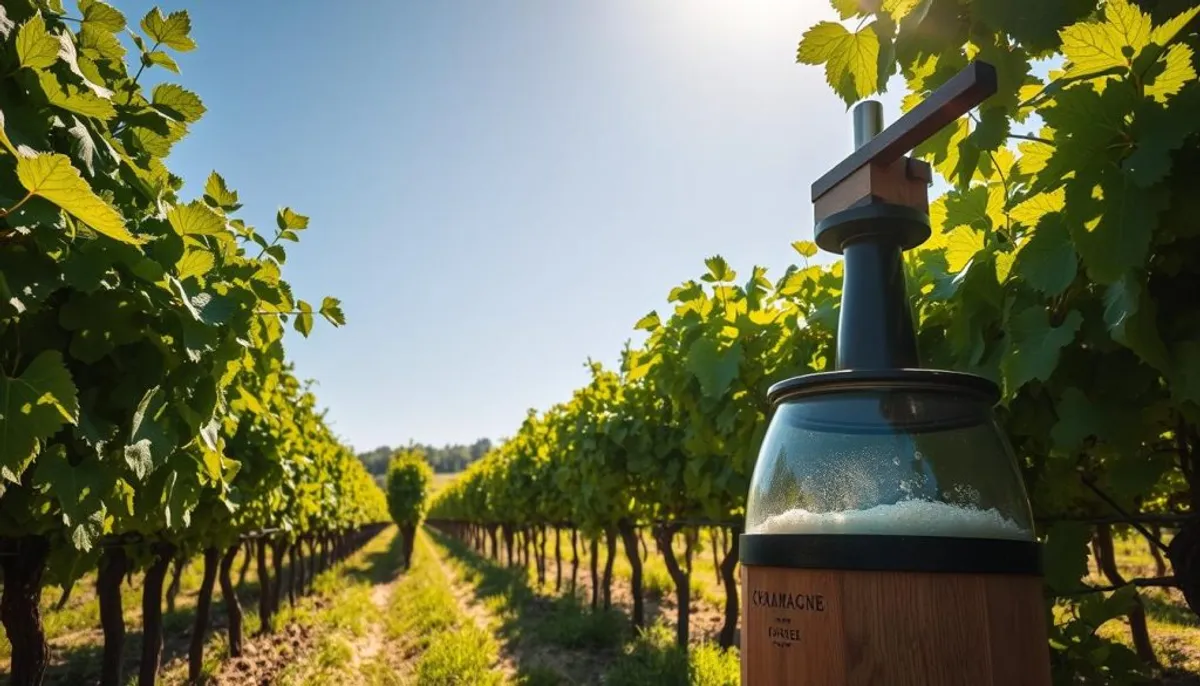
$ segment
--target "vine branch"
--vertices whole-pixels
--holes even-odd
[[[1053,147],[1056,143],[1052,140],[1033,135],[1025,134],[1016,134],[1010,133],[1007,137],[1011,139],[1016,139],[1027,140],[1042,143]]]
[[[1085,475],[1082,479],[1085,485],[1102,500],[1125,518],[1126,522],[1137,530],[1152,544],[1160,550],[1164,552],[1168,552],[1168,547],[1156,536],[1139,522],[1135,521],[1133,517],[1113,499],[1096,486],[1093,479]]]

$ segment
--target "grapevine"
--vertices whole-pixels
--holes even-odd
[[[415,449],[401,449],[394,454],[389,464],[386,481],[386,492],[388,509],[394,522],[399,526],[403,537],[405,567],[411,565],[413,547],[417,527],[421,522],[428,502],[429,490],[433,477],[433,473],[422,451]]]
[[[212,593],[218,575],[228,603],[238,603],[228,591],[229,562],[246,536],[257,534],[266,620],[280,604],[284,556],[291,555],[294,593],[299,546],[319,541],[333,555],[345,554],[349,534],[384,518],[384,497],[359,463],[326,426],[312,392],[293,375],[282,345],[286,326],[307,337],[318,314],[336,327],[345,323],[339,301],[327,296],[318,307],[296,298],[282,276],[287,242],[298,242],[309,219],[287,207],[279,211],[272,232],[261,233],[237,216],[240,198],[220,174],[212,172],[199,199],[179,196],[184,181],[170,172],[163,160],[207,110],[200,96],[171,81],[146,89],[139,81],[148,68],[180,72],[172,54],[194,49],[187,12],[151,10],[133,27],[119,10],[97,0],[80,0],[77,14],[68,13],[58,0],[15,0],[0,10],[3,78],[0,82],[0,419],[0,532],[5,580],[0,615],[13,646],[12,683],[39,684],[48,657],[37,602],[45,583],[70,587],[84,572],[96,568],[105,640],[102,683],[123,683],[120,672],[124,641],[120,580],[130,569],[145,568],[143,636],[139,683],[153,683],[161,657],[162,580],[172,560],[203,553],[205,572],[193,638],[192,672],[198,674]],[[231,607],[230,650],[240,651],[239,609]],[[138,52],[129,63],[120,33],[129,35]],[[274,581],[261,564],[268,549],[273,553]]]

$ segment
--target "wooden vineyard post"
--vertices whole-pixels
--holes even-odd
[[[1040,546],[1035,537],[1029,503],[1012,451],[991,414],[1000,392],[993,382],[970,374],[921,368],[905,286],[902,254],[930,237],[927,190],[932,177],[928,164],[904,155],[996,91],[996,74],[992,66],[976,61],[885,130],[878,103],[861,103],[855,110],[856,151],[813,184],[816,244],[824,250],[845,255],[835,369],[778,382],[767,394],[776,410],[759,453],[747,503],[746,532],[739,537],[742,608],[742,683],[751,686],[1050,686]]]

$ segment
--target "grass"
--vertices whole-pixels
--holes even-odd
[[[725,651],[707,642],[694,645],[687,652],[674,645],[674,631],[661,621],[642,633],[631,632],[629,620],[620,610],[590,610],[579,597],[565,590],[570,584],[564,579],[564,595],[555,595],[549,588],[534,588],[529,570],[506,568],[480,556],[456,540],[436,534],[435,541],[446,550],[460,577],[473,587],[475,595],[500,620],[496,630],[508,652],[517,658],[517,681],[523,684],[693,684],[718,685],[738,683],[740,669],[736,650]]]
[[[1146,609],[1148,630],[1158,658],[1168,670],[1200,676],[1200,619],[1186,606],[1181,592],[1177,589],[1145,588],[1139,591]],[[1128,579],[1140,577],[1148,578],[1157,576],[1156,565],[1147,541],[1141,535],[1113,541],[1120,572]],[[1108,622],[1099,629],[1097,634],[1133,647],[1127,620],[1121,618]],[[1090,561],[1089,584],[1108,585],[1107,581],[1095,567],[1095,563]]]
[[[624,653],[605,674],[604,683],[610,686],[735,686],[740,683],[740,664],[737,651],[726,651],[706,642],[685,651],[676,645],[674,631],[661,622],[643,632],[626,649]]]
[[[415,647],[418,653],[415,666],[416,682],[419,686],[487,685],[501,683],[501,675],[491,670],[497,659],[498,649],[495,640],[464,615],[450,590],[450,584],[425,533],[418,534],[414,552],[415,561],[412,572],[397,585],[390,613],[389,634]]]
[[[417,662],[417,684],[428,686],[470,686],[502,683],[502,676],[490,669],[495,660],[496,650],[493,639],[476,626],[464,626],[437,634],[429,647]]]
[[[99,603],[95,588],[96,572],[90,572],[77,581],[63,609],[57,608],[63,590],[56,585],[44,588],[40,604],[50,651],[50,661],[45,680],[47,685],[80,683],[98,678],[103,640],[99,618]],[[182,569],[180,588],[173,611],[164,608],[163,623],[164,633],[163,666],[186,659],[197,599],[203,576],[202,558],[197,556]],[[135,572],[122,586],[122,613],[126,627],[125,674],[135,674],[141,647],[141,595],[143,572]],[[256,612],[259,587],[255,564],[250,564],[245,582],[236,590],[244,612],[243,631],[248,637],[258,630],[259,622]],[[223,630],[226,620],[225,609],[218,590],[214,595],[210,625],[210,640],[205,663],[215,662],[208,656],[210,651],[223,657],[227,652]],[[5,634],[0,631],[0,676],[7,676],[12,647]],[[235,583],[245,554],[245,549],[239,552],[234,565]],[[164,586],[170,584],[173,568],[164,580]]]
[[[93,572],[80,579],[63,608],[57,610],[61,589],[49,586],[42,595],[43,622],[51,653],[45,684],[95,683],[99,676],[103,637],[99,624],[99,607]],[[351,626],[363,607],[354,596],[352,583],[369,573],[378,573],[392,533],[378,537],[338,567],[318,575],[312,595],[299,600],[295,609],[290,608],[284,595],[283,606],[275,618],[275,626],[281,627],[291,623],[311,625],[329,621],[333,626]],[[202,558],[196,557],[183,568],[174,610],[163,610],[164,642],[160,683],[182,683],[186,680],[187,652],[195,616],[195,608],[203,574]],[[135,676],[141,649],[141,593],[143,573],[137,572],[122,587],[122,607],[126,628],[125,661],[124,672],[127,677]],[[225,605],[217,586],[214,595],[202,673],[207,680],[217,673],[228,656]],[[257,608],[259,586],[255,563],[248,567],[245,583],[238,587],[238,596],[243,612],[243,635],[248,642],[260,629]],[[0,640],[0,674],[6,674],[11,647],[5,635]],[[332,613],[327,618],[319,606],[333,596],[345,593],[346,598],[338,603],[326,603]],[[245,553],[244,548],[235,559],[233,574],[236,583]],[[172,570],[163,584],[170,584]],[[289,568],[284,564],[285,580]]]

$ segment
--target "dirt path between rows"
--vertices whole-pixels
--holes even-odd
[[[521,617],[497,617],[478,597],[477,586],[459,576],[457,566],[446,562],[443,557],[455,554],[438,543],[436,548],[452,585],[453,592],[464,612],[476,619],[477,624],[501,638],[505,660],[516,663],[518,675],[522,669],[539,668],[550,669],[564,677],[570,683],[587,684],[596,683],[618,654],[612,650],[600,648],[569,648],[548,644],[513,624],[532,623],[539,615],[555,613],[557,597],[571,595],[571,574],[569,561],[564,560],[561,587],[557,592],[554,587],[556,572],[553,557],[548,555],[546,574],[547,584],[539,587],[535,582],[529,586],[533,594],[517,612]],[[715,641],[723,620],[723,613],[720,606],[694,595],[691,604],[690,626],[692,642]],[[677,615],[674,596],[673,592],[660,596],[645,594],[645,614],[648,625],[658,621],[673,629]],[[612,607],[628,617],[632,614],[633,597],[630,580],[615,575],[612,586]],[[586,557],[580,560],[575,593],[585,607],[590,605],[591,583]],[[479,556],[487,564],[503,567],[490,558]],[[466,554],[479,555],[476,550]]]
[[[275,633],[267,635],[257,635],[244,642],[242,656],[225,660],[210,682],[220,686],[255,686],[272,683],[280,673],[302,656],[310,653],[316,638],[310,627],[291,623]],[[180,672],[177,676],[182,679],[187,672]]]
[[[502,620],[480,600],[475,591],[475,586],[458,574],[454,565],[448,563],[446,559],[447,550],[435,541],[430,541],[430,546],[460,610],[482,631],[491,635],[498,635]],[[506,682],[514,681],[517,673],[518,656],[501,640],[501,649],[495,670],[503,674]]]

